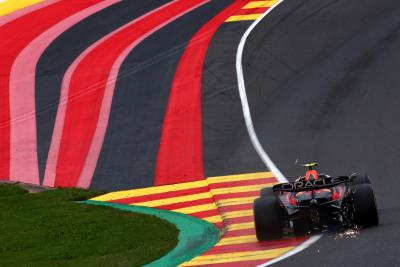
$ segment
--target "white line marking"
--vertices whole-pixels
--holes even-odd
[[[312,236],[307,240],[301,244],[297,246],[293,249],[282,255],[269,261],[266,263],[256,266],[257,267],[262,267],[269,266],[280,261],[289,257],[300,252],[319,240],[320,239],[322,235],[315,235],[313,236]]]
[[[266,11],[263,15],[253,22],[243,35],[239,44],[236,56],[236,67],[238,83],[238,87],[245,121],[249,136],[254,147],[259,156],[266,166],[272,172],[279,182],[286,182],[288,181],[284,175],[280,171],[272,161],[261,145],[257,136],[255,132],[248,103],[246,92],[242,66],[242,57],[245,43],[249,35],[252,31],[262,19],[268,15],[274,8],[285,0],[281,0]]]
[[[242,64],[242,59],[244,47],[248,37],[252,31],[262,19],[266,17],[271,11],[285,0],[280,0],[273,6],[267,10],[264,14],[251,24],[242,37],[240,42],[238,48],[236,56],[236,68],[237,74],[238,86],[242,107],[244,117],[248,133],[250,137],[252,143],[257,153],[268,169],[272,172],[279,182],[287,182],[287,179],[276,166],[268,155],[265,151],[260,143],[254,128],[246,93],[243,71]],[[268,266],[291,256],[300,252],[319,240],[323,236],[320,234],[311,237],[306,241],[301,244],[292,250],[268,262],[260,265],[258,267]]]

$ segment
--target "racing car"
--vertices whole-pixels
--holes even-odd
[[[257,239],[261,241],[271,240],[280,238],[286,233],[291,233],[295,235],[304,235],[327,226],[334,224],[346,227],[365,227],[374,226],[379,224],[379,220],[375,198],[368,176],[354,174],[349,176],[339,176],[333,177],[327,174],[317,172],[314,168],[318,163],[309,163],[302,166],[307,168],[305,175],[300,177],[293,182],[283,183],[277,184],[272,187],[263,188],[260,193],[260,197],[254,200],[254,220]]]

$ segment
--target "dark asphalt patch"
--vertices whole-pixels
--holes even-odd
[[[209,47],[205,61],[205,67],[203,72],[202,91],[202,119],[204,171],[206,177],[242,173],[248,173],[262,171],[266,171],[266,168],[261,161],[254,149],[250,141],[245,124],[237,85],[236,70],[235,64],[237,48],[241,38],[246,30],[253,21],[241,22],[224,23],[216,33]]]
[[[263,146],[282,173],[291,179],[297,178],[303,171],[299,164],[311,161],[320,162],[318,170],[335,175],[348,175],[354,172],[369,173],[376,194],[381,223],[379,227],[361,230],[357,239],[334,239],[333,235],[328,235],[308,249],[276,265],[279,266],[332,266],[396,266],[400,264],[398,259],[400,234],[400,205],[398,201],[398,174],[400,170],[399,142],[400,128],[397,120],[400,109],[399,75],[400,57],[398,50],[400,46],[400,6],[397,1],[337,1],[330,3],[319,1],[295,1],[284,2],[260,23],[250,36],[245,48],[243,68],[248,97],[256,131]]]

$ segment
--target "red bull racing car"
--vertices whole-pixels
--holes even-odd
[[[262,189],[259,197],[254,202],[254,217],[257,240],[262,241],[281,238],[284,233],[292,233],[296,235],[303,235],[309,233],[315,229],[320,229],[325,226],[334,224],[346,227],[365,227],[377,225],[379,224],[378,212],[373,191],[368,176],[355,175],[347,176],[339,176],[333,177],[326,174],[319,174],[313,167],[317,166],[316,162],[302,165],[307,168],[305,175],[292,182],[277,184],[272,187]]]

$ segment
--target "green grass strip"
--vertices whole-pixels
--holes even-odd
[[[56,189],[33,194],[29,194],[27,190],[15,185],[0,185],[0,266],[37,267],[68,267],[107,266],[124,267],[143,266],[156,260],[175,248],[178,243],[179,230],[174,224],[151,215],[120,210],[112,207],[89,205],[78,202],[103,194],[104,192],[71,188]]]
[[[107,206],[122,210],[157,216],[158,217],[176,225],[180,232],[179,235],[179,242],[175,248],[163,257],[149,264],[145,265],[145,267],[161,267],[176,266],[193,258],[194,257],[199,255],[215,245],[219,239],[220,235],[219,230],[212,224],[200,219],[180,213],[138,206],[123,205],[107,202],[93,201],[91,200],[81,201],[88,204],[96,205]]]

